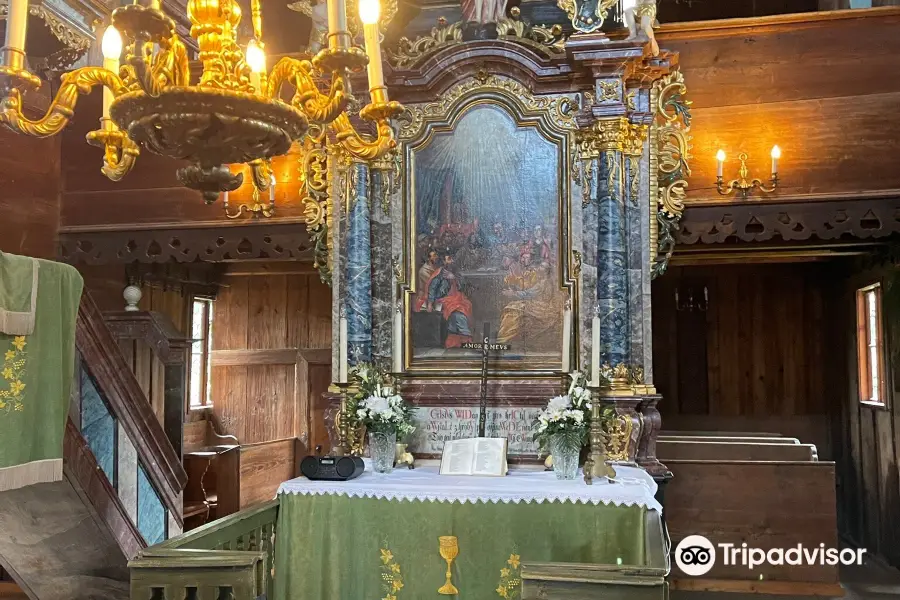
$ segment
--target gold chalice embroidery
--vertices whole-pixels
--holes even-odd
[[[457,595],[460,591],[453,585],[451,580],[452,576],[451,566],[454,559],[458,556],[459,550],[457,537],[453,536],[441,536],[439,539],[439,547],[441,556],[447,561],[446,583],[438,590],[438,594],[447,595]]]

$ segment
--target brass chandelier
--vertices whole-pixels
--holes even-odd
[[[232,174],[228,164],[248,163],[256,190],[265,192],[272,183],[270,158],[287,153],[293,141],[313,139],[316,144],[336,143],[353,159],[368,161],[378,159],[397,146],[389,119],[403,109],[397,102],[389,100],[383,79],[378,25],[380,8],[378,0],[359,0],[359,14],[364,27],[365,51],[353,46],[347,23],[345,0],[328,0],[328,45],[309,61],[284,56],[267,72],[263,41],[260,0],[251,0],[251,15],[254,37],[243,51],[237,44],[236,35],[242,12],[236,0],[188,0],[187,5],[191,37],[197,41],[202,72],[198,82],[191,83],[188,50],[176,33],[174,21],[163,13],[158,0],[116,8],[101,41],[104,67],[88,66],[63,74],[59,90],[43,118],[30,120],[22,112],[22,93],[39,88],[41,80],[25,68],[25,46],[28,0],[10,0],[5,43],[0,53],[0,121],[10,129],[30,136],[45,137],[59,133],[72,117],[78,97],[100,84],[105,94],[100,129],[87,134],[88,143],[104,148],[102,173],[115,182],[130,172],[141,149],[191,163],[176,172],[181,184],[201,191],[206,202],[213,202],[221,192],[233,191],[243,183],[243,174]],[[358,114],[376,125],[376,136],[364,136],[354,128],[346,111],[352,96],[348,74],[367,66],[371,101]],[[281,99],[283,85],[290,82],[296,90],[289,102]],[[316,81],[331,75],[329,92],[321,92]],[[119,63],[124,45],[124,64]]]

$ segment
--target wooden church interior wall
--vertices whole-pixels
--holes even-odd
[[[0,251],[51,259],[56,257],[56,237],[59,225],[60,199],[60,138],[37,139],[19,135],[0,127],[0,207],[2,214],[0,221]],[[39,92],[26,95],[26,104],[37,110],[45,110],[50,100]]]
[[[673,268],[653,283],[653,346],[655,383],[664,400],[659,404],[664,430],[756,431],[778,433],[816,444],[820,460],[831,460],[837,444],[832,428],[841,400],[840,391],[846,388],[846,368],[828,349],[835,347],[834,305],[837,299],[833,264],[771,264]],[[686,310],[692,297],[695,310]],[[676,309],[676,293],[683,310]]]
[[[840,450],[838,499],[840,509],[840,526],[845,536],[896,566],[900,565],[900,521],[896,517],[900,499],[900,405],[900,302],[897,295],[900,288],[896,267],[865,270],[845,280],[837,301],[836,330],[840,337],[833,347],[839,350],[835,353],[849,376],[841,388],[840,418],[835,445]],[[858,386],[855,293],[860,288],[880,281],[884,289],[883,318],[887,383],[886,407],[879,407],[860,404]]]
[[[294,265],[299,267],[293,273],[225,275],[214,307],[212,330],[212,401],[214,418],[222,434],[235,435],[242,445],[310,435],[309,415],[315,413],[322,419],[319,399],[330,382],[330,357],[303,357],[304,350],[331,348],[331,290],[320,281],[318,273],[308,265]],[[323,436],[321,422],[314,433]]]
[[[795,15],[742,22],[664,25],[658,35],[660,46],[680,53],[679,59],[692,102],[693,157],[688,202],[723,201],[715,190],[716,150],[722,147],[729,158],[725,164],[725,179],[737,176],[737,153],[748,152],[751,175],[766,179],[770,171],[769,149],[776,143],[782,148],[779,191],[762,199],[772,201],[798,196],[826,194],[855,195],[874,190],[900,190],[900,172],[894,167],[895,141],[900,135],[900,116],[895,109],[900,102],[900,81],[884,74],[900,70],[900,38],[895,34],[900,24],[900,10],[890,8],[855,12]]]

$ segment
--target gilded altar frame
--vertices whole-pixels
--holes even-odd
[[[515,79],[500,75],[488,75],[482,71],[455,84],[441,94],[440,99],[434,102],[407,105],[407,109],[399,118],[399,138],[402,143],[401,160],[403,176],[399,222],[401,245],[395,273],[402,313],[404,370],[410,376],[437,376],[469,379],[480,370],[480,361],[450,358],[424,360],[414,359],[411,325],[412,302],[417,290],[416,270],[418,259],[415,248],[416,207],[415,188],[415,156],[432,142],[437,134],[453,131],[461,118],[473,107],[488,104],[501,108],[514,121],[516,129],[527,127],[534,128],[540,136],[556,147],[558,176],[557,181],[557,224],[558,264],[557,275],[559,288],[568,294],[572,310],[572,322],[578,323],[579,292],[578,279],[581,264],[576,264],[580,255],[573,251],[572,220],[573,187],[570,178],[576,124],[574,116],[579,107],[580,95],[575,93],[540,95],[533,95],[527,87]],[[560,364],[522,367],[522,361],[495,359],[492,363],[492,376],[511,377],[545,377],[560,374]],[[569,355],[577,358],[579,345],[579,328],[573,326]],[[479,338],[480,332],[473,331],[473,338]]]

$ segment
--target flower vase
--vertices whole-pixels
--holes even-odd
[[[373,464],[373,468],[376,473],[389,473],[393,470],[396,451],[396,432],[369,432],[369,443],[370,455]]]
[[[574,480],[577,475],[581,445],[573,442],[572,436],[568,436],[564,434],[555,434],[550,436],[549,445],[552,458],[553,468],[557,479],[562,480]]]

